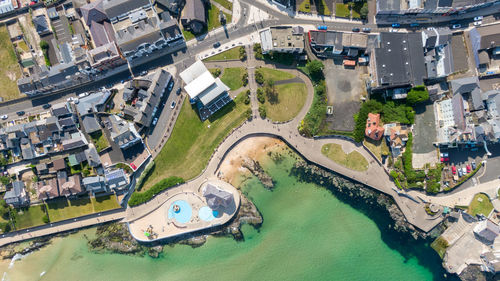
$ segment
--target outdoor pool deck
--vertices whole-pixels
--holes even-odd
[[[212,179],[203,182],[200,186],[195,187],[189,184],[184,184],[168,190],[169,198],[157,208],[144,216],[128,222],[130,232],[135,239],[142,242],[151,242],[170,238],[189,233],[206,229],[224,224],[233,218],[240,205],[240,196],[238,190],[229,183],[216,179]],[[231,204],[214,212],[208,206],[207,200],[203,194],[203,189],[209,184],[217,187],[220,189],[231,193],[234,200]]]

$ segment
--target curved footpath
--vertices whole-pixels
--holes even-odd
[[[168,193],[176,192],[173,189],[195,189],[205,181],[216,177],[220,165],[229,151],[244,139],[257,136],[269,136],[281,139],[308,161],[324,168],[335,172],[391,196],[396,202],[408,221],[416,227],[426,232],[428,232],[442,220],[431,220],[426,213],[422,202],[408,198],[405,193],[397,192],[395,186],[384,169],[363,146],[346,139],[335,137],[317,139],[305,138],[298,133],[298,126],[308,111],[312,104],[314,92],[311,82],[304,74],[296,70],[280,69],[293,73],[305,82],[308,92],[306,103],[298,115],[290,122],[278,124],[258,118],[246,122],[227,136],[214,152],[205,170],[197,177],[177,187],[169,189],[159,194],[147,203],[127,209],[125,221],[132,222],[141,219],[147,219],[147,215],[163,205],[169,198]],[[354,150],[362,154],[369,162],[369,167],[367,171],[361,172],[351,170],[334,162],[321,153],[321,146],[330,143],[340,144],[344,150],[348,152]],[[223,65],[231,64],[232,67],[237,62],[227,63],[216,62],[212,64]],[[257,105],[252,101],[252,107],[254,112]],[[254,88],[251,93],[255,95]],[[249,79],[254,78],[249,75]]]

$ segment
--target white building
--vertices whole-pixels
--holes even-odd
[[[6,13],[14,10],[15,8],[12,2],[16,0],[0,0],[0,14]],[[17,7],[17,2],[16,5]]]

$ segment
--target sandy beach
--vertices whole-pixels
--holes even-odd
[[[245,158],[250,158],[258,161],[269,152],[285,146],[283,142],[275,138],[267,137],[255,137],[246,139],[240,143],[233,149],[229,152],[227,156],[224,160],[219,169],[218,177],[222,180],[227,181],[237,188],[239,185],[239,180],[241,179],[241,175],[245,175],[250,173],[247,169],[242,167],[242,163]]]

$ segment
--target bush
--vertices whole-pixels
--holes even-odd
[[[48,42],[44,41],[46,40],[41,40],[39,44],[41,49],[44,51],[45,51],[49,49],[49,45]]]
[[[263,88],[258,88],[257,91],[257,98],[260,103],[265,103],[265,95],[263,90],[261,89]]]
[[[2,222],[4,223],[0,223],[0,228],[2,231],[2,233],[7,233],[11,231],[11,226],[10,222]]]
[[[259,113],[261,118],[265,119],[267,116],[266,110],[264,106],[262,105],[260,105],[259,108]]]
[[[326,115],[326,108],[327,104],[326,97],[326,85],[323,79],[319,84],[315,85],[314,90],[314,96],[313,103],[309,111],[304,118],[303,122],[299,129],[300,133],[306,136],[310,137],[318,134],[324,119]]]
[[[248,121],[252,120],[252,110],[250,107],[245,113],[246,116]]]
[[[408,178],[410,174],[416,173],[413,171],[412,162],[412,133],[409,133],[408,135],[408,139],[404,153],[402,154],[403,162],[403,166],[405,174],[407,177]]]
[[[306,64],[306,68],[310,75],[313,81],[317,82],[318,81],[324,79],[323,74],[323,70],[324,66],[322,62],[318,60],[315,60],[311,61]]]
[[[216,69],[211,69],[210,71],[213,76],[215,77],[219,77],[221,73],[221,69],[219,68],[214,68]]]
[[[263,75],[259,70],[258,68],[255,72],[255,80],[259,85],[263,85],[265,81]]]
[[[249,73],[245,72],[242,78],[243,85],[244,87],[247,86],[248,82],[248,74]]]
[[[246,60],[247,56],[245,48],[242,46],[240,46],[239,49],[239,59],[242,61]]]
[[[0,183],[4,185],[7,185],[11,182],[11,178],[10,178],[6,176],[0,176]]]
[[[369,11],[368,5],[366,1],[361,8],[359,14],[360,12],[360,15],[362,19],[366,19],[368,15]]]
[[[246,105],[250,104],[251,100],[250,99],[250,90],[247,90],[244,98],[244,102]]]
[[[422,86],[417,86],[413,88],[408,92],[406,100],[409,105],[413,105],[417,103],[423,102],[429,99],[429,94],[427,90],[424,85],[420,85]]]
[[[183,178],[173,176],[162,180],[149,189],[144,192],[140,193],[134,192],[131,196],[127,204],[132,207],[139,205],[148,201],[161,192],[171,187],[181,184],[185,182]]]
[[[261,59],[262,61],[263,57],[261,45],[260,43],[257,43],[253,45],[253,47],[254,55],[256,59]]]
[[[42,217],[42,221],[46,224],[49,223],[49,219],[47,215],[45,215]]]

